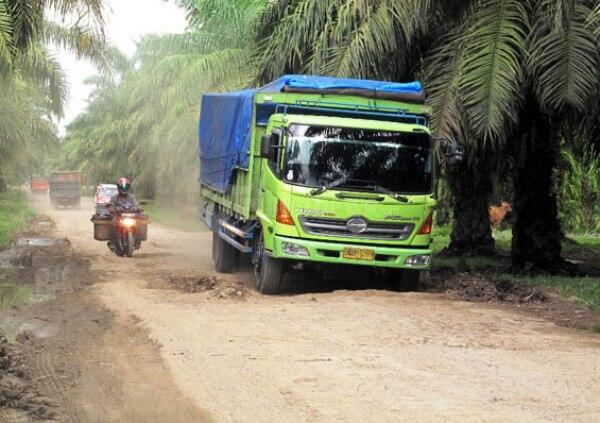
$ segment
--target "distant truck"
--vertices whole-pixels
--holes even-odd
[[[47,178],[40,176],[35,175],[31,177],[30,184],[30,189],[33,194],[43,195],[47,195],[49,187],[49,182]]]
[[[295,75],[287,75],[261,88],[222,94],[205,94],[202,99],[199,131],[202,216],[213,233],[212,249],[216,270],[225,273],[234,271],[240,254],[252,255],[255,288],[261,293],[272,294],[280,290],[284,276],[291,267],[308,270],[317,277],[322,266],[367,266],[380,269],[394,289],[416,289],[422,272],[430,267],[432,218],[437,201],[435,193],[437,173],[435,146],[429,127],[431,110],[424,102],[424,94],[419,82],[403,84],[387,82]],[[443,141],[441,151],[460,159],[456,144]]]
[[[50,202],[54,207],[61,206],[79,206],[81,197],[81,172],[77,171],[52,171],[50,179],[49,190]]]

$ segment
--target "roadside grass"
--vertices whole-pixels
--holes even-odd
[[[182,206],[151,200],[143,200],[147,203],[143,207],[149,216],[150,220],[170,228],[188,232],[206,231],[206,227],[201,222],[197,215],[196,208],[188,206]]]
[[[13,284],[9,282],[0,282],[0,311],[18,305],[26,303],[30,300],[33,294],[31,290],[28,288]]]
[[[4,248],[10,241],[12,236],[22,230],[28,221],[32,219],[35,215],[33,208],[29,204],[25,192],[14,190],[0,194],[0,249]]]
[[[528,285],[549,288],[554,290],[561,295],[574,300],[581,305],[596,311],[600,311],[600,278],[594,277],[572,277],[547,275],[525,276],[510,274],[499,274],[494,278],[499,281],[509,281],[515,283],[524,283]]]
[[[450,227],[434,228],[433,238],[434,256],[432,262],[432,272],[447,271],[476,272],[485,274],[497,281],[507,280],[511,282],[546,288],[548,288],[565,297],[572,299],[579,304],[596,311],[600,311],[600,277],[562,276],[534,274],[522,274],[510,273],[511,262],[510,257],[510,247],[512,235],[510,230],[498,231],[494,233],[498,255],[491,257],[451,257],[440,254],[449,244]],[[600,270],[600,236],[596,234],[569,234],[562,247],[565,258],[583,259],[585,264],[594,268]]]

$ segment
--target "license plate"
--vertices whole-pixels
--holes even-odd
[[[342,257],[346,259],[365,260],[374,260],[375,255],[374,250],[370,249],[362,248],[356,248],[344,247]]]

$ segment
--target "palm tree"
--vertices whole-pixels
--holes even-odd
[[[102,17],[100,0],[36,0],[30,1],[0,0],[0,85],[2,93],[0,97],[0,181],[17,182],[40,167],[48,150],[57,143],[57,129],[51,118],[62,116],[67,93],[65,76],[58,62],[49,51],[48,43],[71,50],[81,56],[93,59],[100,64],[105,63],[101,28]],[[44,14],[50,9],[58,18],[68,16],[77,18],[74,24],[66,25],[48,21]]]
[[[559,123],[567,113],[582,115],[597,92],[599,71],[598,60],[598,25],[600,12],[597,0],[484,0],[461,2],[438,2],[434,0],[417,0],[402,2],[379,0],[348,1],[337,0],[282,0],[272,2],[264,12],[257,37],[260,44],[258,59],[261,81],[286,72],[304,72],[398,80],[420,76],[425,79],[430,103],[434,106],[433,129],[438,136],[459,139],[468,151],[468,159],[449,178],[455,197],[455,222],[452,234],[452,245],[462,252],[488,250],[492,241],[487,216],[487,206],[493,187],[490,174],[498,162],[499,152],[512,145],[511,140],[517,139],[515,187],[516,224],[514,228],[513,259],[518,265],[528,260],[546,267],[560,260],[560,231],[551,176],[555,162]]]
[[[40,91],[38,86],[32,84],[26,79],[19,77],[14,78],[0,77],[0,84],[2,91],[0,98],[0,187],[4,187],[8,183],[20,182],[22,175],[31,175],[35,169],[41,169],[45,157],[50,148],[57,143],[56,127],[49,119],[44,116],[48,109],[46,93]]]
[[[95,179],[101,180],[118,173],[130,175],[142,194],[150,196],[157,194],[166,199],[190,200],[197,194],[197,132],[198,104],[201,93],[209,90],[220,91],[245,88],[256,75],[252,65],[253,39],[244,35],[251,32],[251,26],[261,2],[256,0],[177,1],[188,13],[189,28],[185,33],[146,37],[140,42],[132,65],[124,69],[117,80],[97,78],[93,82],[96,86],[87,111],[76,119],[67,129],[67,135],[62,154],[62,160],[84,169]],[[105,165],[99,166],[88,159],[92,155]]]
[[[562,234],[558,217],[552,174],[556,164],[560,131],[568,115],[585,115],[599,84],[598,36],[588,27],[596,1],[542,0],[524,2],[515,0],[486,0],[480,2],[469,15],[467,29],[459,38],[465,49],[458,89],[460,106],[466,111],[461,117],[462,125],[469,125],[479,142],[504,144],[510,139],[514,139],[515,203],[516,220],[513,230],[512,261],[519,266],[530,261],[541,267],[550,268],[561,262],[560,255]]]

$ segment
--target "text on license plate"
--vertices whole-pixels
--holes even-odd
[[[367,260],[374,260],[375,255],[374,250],[370,249],[362,248],[358,248],[344,247],[342,257],[346,259]]]

